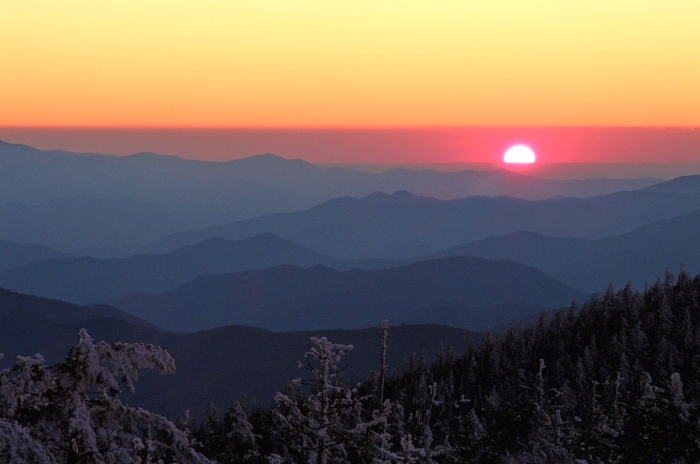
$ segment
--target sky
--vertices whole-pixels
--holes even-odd
[[[385,0],[321,1],[299,0],[213,1],[155,0],[85,1],[76,0],[48,1],[3,2],[0,14],[0,128],[171,128],[283,130],[296,129],[379,130],[481,127],[700,127],[700,34],[697,29],[700,1],[676,0],[389,1]],[[109,145],[101,151],[116,151]]]

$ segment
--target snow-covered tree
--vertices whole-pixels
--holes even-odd
[[[157,369],[163,374],[175,372],[175,360],[161,347],[136,343],[95,343],[83,328],[79,334],[79,343],[71,349],[65,362],[52,366],[47,366],[40,354],[33,357],[18,356],[14,367],[0,371],[0,454],[3,462],[70,463],[154,463],[167,462],[190,463],[209,463],[207,459],[194,451],[187,433],[165,418],[143,409],[129,407],[118,399],[123,387],[133,392],[139,368]]]
[[[275,412],[281,428],[287,433],[289,450],[301,461],[316,464],[347,462],[347,451],[348,439],[360,421],[361,406],[356,394],[357,390],[334,381],[340,369],[339,365],[343,356],[354,346],[332,343],[325,337],[319,338],[311,337],[312,347],[305,354],[305,362],[298,364],[312,374],[312,378],[308,379],[297,378],[292,381],[292,386],[306,386],[311,391],[308,395],[297,390],[286,393],[278,393],[274,399],[281,404]]]
[[[194,434],[197,441],[197,447],[219,463],[249,463],[268,462],[258,450],[257,437],[253,432],[253,428],[244,409],[239,402],[234,402],[222,417],[218,408],[211,402],[205,414],[205,418],[200,427],[196,428]]]

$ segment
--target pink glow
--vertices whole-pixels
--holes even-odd
[[[286,158],[301,158],[313,163],[426,164],[445,163],[500,163],[506,149],[516,143],[528,144],[537,154],[538,164],[555,163],[700,162],[700,129],[626,128],[402,128],[376,129],[166,129],[126,128],[105,129],[83,128],[0,128],[0,140],[30,145],[37,148],[124,155],[146,151],[203,160],[224,161],[265,153],[273,153]]]

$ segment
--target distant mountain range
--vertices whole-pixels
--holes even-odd
[[[700,183],[698,180],[700,176],[696,175],[689,175],[675,178],[665,182],[661,182],[645,189],[650,192],[675,193],[681,193],[696,194],[700,193]]]
[[[482,311],[478,321],[470,320],[462,314],[452,313],[452,323],[461,323],[464,328],[477,329],[477,324],[495,324],[524,317],[540,309],[567,306],[574,300],[586,299],[587,295],[555,280],[537,269],[509,261],[495,261],[469,257],[457,257],[425,261],[388,269],[339,271],[322,266],[305,269],[288,265],[262,270],[200,277],[173,290],[157,294],[140,294],[126,295],[106,302],[168,330],[186,332],[236,324],[283,331],[294,330],[367,327],[382,319],[409,320],[426,307],[447,303],[468,311]],[[507,311],[492,311],[495,306],[507,307]],[[430,318],[423,317],[421,321],[427,322]],[[446,318],[443,311],[439,320]]]
[[[435,253],[458,244],[519,231],[529,231],[547,235],[595,239],[625,233],[655,220],[671,218],[697,209],[700,204],[700,193],[687,193],[685,184],[679,194],[671,184],[664,191],[652,190],[630,191],[583,199],[569,198],[533,201],[504,197],[469,197],[457,200],[439,200],[403,192],[391,194],[375,193],[362,198],[338,198],[301,212],[269,215],[172,235],[141,249],[145,253],[163,253],[214,237],[238,240],[265,233],[271,233],[334,258],[347,259],[371,258],[402,259]],[[700,185],[700,176],[694,176],[685,183]]]
[[[176,360],[177,370],[176,374],[164,376],[148,371],[140,371],[135,397],[124,391],[121,399],[129,404],[144,407],[173,419],[187,410],[200,417],[211,399],[224,409],[234,401],[267,402],[279,391],[284,389],[291,378],[303,375],[296,363],[308,348],[310,336],[326,336],[334,342],[354,344],[355,348],[345,357],[350,364],[344,375],[359,381],[379,365],[381,328],[277,333],[255,328],[233,326],[185,335],[172,334],[153,327],[114,308],[100,307],[81,307],[58,301],[18,294],[0,289],[0,352],[6,355],[0,362],[0,370],[11,366],[16,355],[33,355],[40,352],[50,365],[64,360],[69,348],[76,344],[79,328],[86,328],[94,340],[152,343],[165,347]],[[387,360],[390,369],[395,370],[413,354],[432,358],[440,348],[447,349],[451,346],[458,353],[462,353],[468,343],[479,343],[483,338],[482,334],[443,326],[427,325],[390,327]]]
[[[661,181],[653,178],[624,179],[546,180],[502,170],[488,171],[467,171],[447,173],[427,170],[409,170],[399,169],[377,174],[338,168],[321,168],[299,159],[289,160],[268,154],[227,162],[204,162],[151,153],[143,153],[122,157],[93,154],[79,154],[62,151],[41,151],[25,145],[10,144],[0,141],[0,202],[44,203],[53,199],[85,195],[101,198],[119,198],[154,204],[175,211],[202,211],[231,213],[239,218],[306,209],[336,197],[347,196],[364,196],[374,192],[392,193],[398,190],[444,199],[452,199],[475,195],[503,195],[532,199],[572,196],[584,197],[647,187]]]
[[[0,274],[10,269],[15,268],[30,263],[40,261],[57,259],[70,257],[70,255],[44,246],[31,244],[8,242],[10,241],[0,240]]]
[[[645,283],[652,284],[668,270],[677,273],[681,268],[693,275],[700,272],[700,208],[682,216],[653,222],[626,234],[595,240],[561,237],[553,237],[527,232],[517,232],[505,236],[488,238],[480,241],[460,245],[436,254],[430,257],[465,256],[477,256],[490,259],[509,259],[538,268],[569,285],[589,291],[600,291],[609,285],[619,288],[630,282],[637,288],[643,288]]]
[[[390,365],[396,366],[413,352],[431,355],[441,344],[461,350],[467,340],[481,340],[482,336],[462,329],[483,330],[587,299],[588,293],[631,282],[638,288],[661,277],[666,269],[700,273],[700,176],[686,176],[663,183],[656,179],[601,179],[550,181],[504,171],[442,173],[434,171],[394,170],[378,174],[336,168],[324,169],[301,160],[288,160],[268,154],[222,163],[193,161],[148,152],[124,157],[41,150],[0,142],[0,302],[0,352],[6,353],[0,368],[10,365],[13,355],[43,353],[51,363],[60,361],[83,326],[97,339],[147,342],[164,345],[177,359],[179,372],[171,378],[145,372],[131,401],[174,417],[188,408],[202,411],[211,398],[224,406],[245,396],[266,401],[298,372],[294,361],[302,356],[311,335],[327,335],[335,341],[357,344],[348,375],[362,377],[378,364],[380,330],[376,327],[385,317],[397,324],[422,324],[391,328]]]
[[[335,268],[351,268],[351,263],[331,258],[283,239],[272,234],[262,235],[238,241],[230,241],[219,238],[212,238],[198,244],[184,247],[166,254],[158,255],[141,255],[124,258],[98,259],[86,256],[82,257],[36,262],[19,267],[0,275],[0,286],[14,291],[83,304],[113,298],[126,293],[143,292],[154,293],[172,289],[203,275],[229,273],[240,271],[267,268],[285,264],[307,267],[324,265]]]
[[[163,331],[149,323],[113,307],[100,305],[78,306],[63,301],[46,299],[30,295],[19,294],[0,288],[0,352],[13,359],[16,354],[32,355],[37,352],[45,353],[45,357],[53,362],[57,361],[66,353],[53,353],[55,338],[66,336],[61,329],[68,327],[81,327],[93,320],[109,319],[116,324],[127,324],[135,330]],[[72,332],[68,343],[74,342],[77,332]],[[32,346],[33,352],[25,351]],[[9,360],[3,359],[1,362],[6,364]]]
[[[163,253],[216,236],[238,240],[269,232],[334,258],[404,258],[436,252],[461,243],[522,230],[549,235],[599,238],[627,232],[648,222],[683,214],[697,206],[700,193],[696,176],[663,183],[656,179],[618,179],[544,180],[503,170],[447,172],[424,170],[393,170],[377,174],[338,168],[321,168],[300,160],[289,160],[268,154],[227,162],[202,162],[146,152],[124,157],[42,150],[0,142],[0,240],[44,245],[75,256],[121,257],[142,253]]]
[[[176,213],[159,206],[127,199],[110,199],[79,196],[51,200],[45,203],[34,204],[16,203],[0,204],[0,238],[8,241],[41,244],[74,255],[112,256],[123,255],[136,248],[170,234],[230,220],[231,215],[204,212]]]
[[[40,256],[51,256],[51,249],[24,259],[33,261],[0,274],[0,286],[21,292],[83,304],[112,298],[133,292],[156,293],[171,290],[200,276],[268,268],[283,264],[307,267],[322,265],[338,270],[391,268],[422,260],[459,256],[472,256],[498,260],[509,259],[541,270],[571,287],[588,291],[600,291],[611,284],[619,288],[629,282],[640,288],[662,276],[666,268],[676,272],[681,268],[693,273],[700,272],[700,208],[682,216],[656,221],[624,234],[595,240],[567,237],[554,237],[531,232],[521,231],[458,245],[434,254],[399,260],[344,260],[332,258],[269,233],[236,241],[214,238],[161,255],[143,255],[120,259],[99,259],[87,257],[39,261]],[[0,256],[7,247],[0,244]],[[427,322],[420,318],[406,321]]]

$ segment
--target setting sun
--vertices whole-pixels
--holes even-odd
[[[522,145],[517,145],[508,149],[504,155],[503,160],[505,163],[524,164],[531,164],[535,162],[536,158],[535,154],[532,149],[526,146]]]

